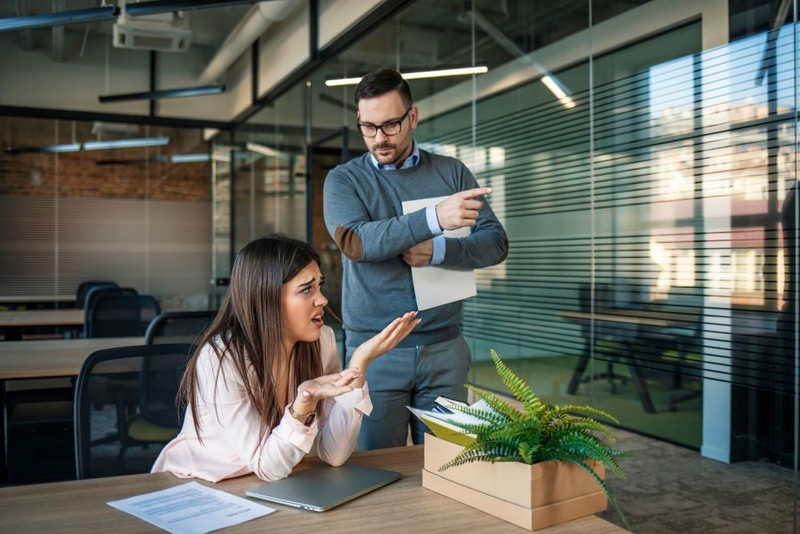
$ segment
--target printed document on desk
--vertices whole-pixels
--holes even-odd
[[[108,502],[109,505],[174,534],[201,534],[231,526],[273,513],[276,509],[261,505],[223,491],[210,488],[197,482],[190,482],[178,486],[121,500]]]
[[[418,310],[424,310],[475,296],[477,292],[474,271],[436,266],[428,266],[424,267],[412,267],[412,278],[417,301]],[[404,214],[408,214],[438,203],[449,197],[445,196],[402,202]],[[470,236],[470,227],[464,227],[454,230],[444,230],[444,238],[461,238]]]

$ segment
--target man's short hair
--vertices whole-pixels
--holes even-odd
[[[394,91],[398,91],[406,108],[410,107],[413,103],[410,87],[408,83],[399,72],[393,69],[380,69],[371,72],[363,76],[356,87],[354,99],[357,107],[360,100],[380,96]]]

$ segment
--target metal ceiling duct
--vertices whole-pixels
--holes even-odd
[[[117,19],[121,9],[117,6],[104,6],[103,7],[66,11],[57,11],[52,13],[4,18],[0,19],[0,32],[37,28],[50,27]],[[146,2],[140,2],[126,6],[128,15],[133,17],[199,9],[206,9],[220,7],[225,7],[238,4],[252,4],[260,0],[154,0]],[[278,0],[273,0],[265,3],[282,3]]]
[[[208,84],[217,82],[226,71],[273,23],[283,20],[298,3],[291,0],[274,0],[267,2],[262,2],[253,6],[231,32],[215,55],[198,78],[198,84]]]

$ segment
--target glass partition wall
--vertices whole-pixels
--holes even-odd
[[[621,427],[723,462],[762,462],[781,467],[766,484],[783,485],[797,469],[798,376],[796,203],[797,31],[794,3],[728,0],[619,2],[580,0],[566,2],[418,0],[398,15],[376,27],[235,133],[238,142],[255,141],[280,154],[251,156],[236,173],[236,245],[239,249],[250,237],[275,230],[307,238],[322,253],[332,309],[338,307],[340,259],[322,221],[321,194],[326,171],[366,150],[357,129],[352,86],[328,87],[324,82],[390,66],[407,73],[449,67],[487,66],[487,74],[413,80],[411,86],[421,119],[414,138],[423,149],[460,158],[493,193],[488,199],[508,231],[511,248],[506,263],[477,272],[478,295],[467,302],[463,327],[473,351],[472,383],[504,392],[491,363],[488,350],[493,349],[548,403],[588,404],[616,415]],[[781,511],[788,533],[793,528],[792,493],[786,490]],[[274,185],[283,168],[292,169],[286,191]]]
[[[0,129],[3,133],[3,149],[0,153],[0,295],[19,299],[75,296],[80,283],[89,280],[112,280],[125,287],[156,296],[163,309],[208,309],[211,256],[208,245],[211,225],[209,203],[209,150],[200,130],[116,123],[0,117]]]

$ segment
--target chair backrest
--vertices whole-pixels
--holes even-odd
[[[579,311],[586,313],[594,312],[599,313],[612,307],[613,303],[612,295],[610,287],[608,283],[596,282],[594,288],[594,308],[592,311],[592,287],[591,283],[583,283],[579,285],[578,293],[579,307]]]
[[[77,290],[75,307],[81,309],[86,309],[86,296],[91,289],[95,287],[119,287],[117,283],[112,281],[85,281],[80,284]]]
[[[129,414],[133,408],[144,418],[155,424],[172,428],[180,428],[183,412],[177,402],[179,387],[186,364],[195,350],[192,344],[163,344],[112,348],[94,352],[84,362],[76,381],[74,406],[76,466],[78,479],[148,472],[163,445],[151,444],[136,457],[129,453],[124,463],[119,461],[122,444],[119,440],[97,439],[117,433],[126,419],[119,419],[120,409]],[[96,407],[98,399],[105,401],[110,398],[116,399],[116,404],[107,404],[100,409]],[[131,383],[139,386],[131,389]]]
[[[86,338],[105,337],[121,337],[144,336],[148,325],[154,318],[160,314],[160,307],[158,303],[151,295],[108,295],[97,298],[92,307],[87,311],[84,326],[84,333]]]
[[[216,309],[206,311],[177,311],[163,312],[150,323],[145,335],[145,344],[162,343],[192,343],[197,342],[216,316]]]
[[[96,286],[91,288],[90,288],[85,297],[85,310],[90,310],[99,297],[110,295],[135,295],[139,293],[135,288],[114,286]]]

